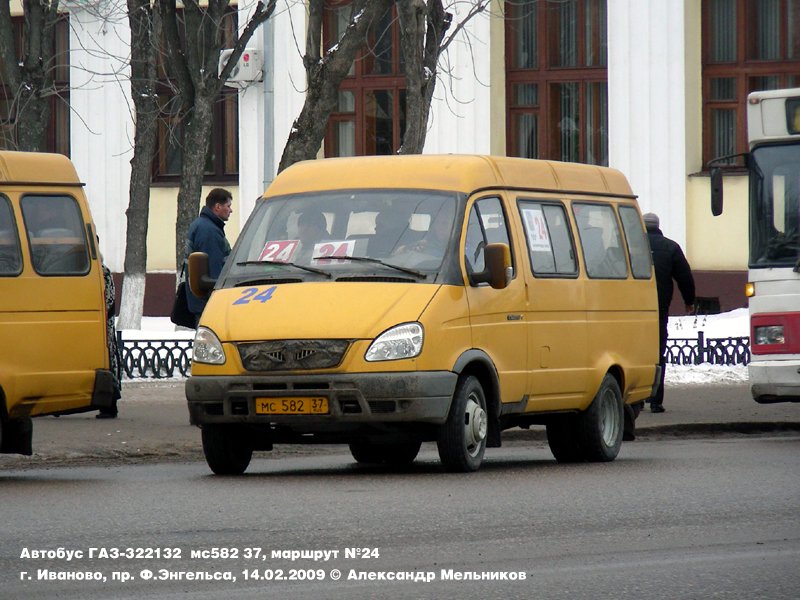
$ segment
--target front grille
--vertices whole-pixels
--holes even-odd
[[[277,340],[265,342],[241,343],[236,345],[244,367],[249,371],[266,371],[289,370],[318,369],[335,367],[340,364],[349,345],[349,340]]]

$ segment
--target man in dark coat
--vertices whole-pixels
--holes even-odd
[[[656,413],[666,412],[663,406],[664,386],[664,377],[666,365],[665,357],[669,308],[673,294],[673,278],[677,284],[684,301],[687,313],[693,312],[695,300],[695,284],[690,266],[682,250],[677,242],[665,237],[659,227],[659,217],[653,213],[646,213],[643,217],[650,244],[656,277],[659,313],[659,330],[661,378],[657,392],[650,400],[651,412]]]
[[[224,227],[232,212],[232,195],[229,191],[222,188],[215,188],[210,191],[205,201],[205,205],[198,216],[190,225],[187,236],[187,247],[185,255],[185,262],[191,252],[205,252],[209,259],[209,277],[217,278],[231,249],[230,245],[225,236]],[[187,284],[186,289],[189,310],[194,313],[198,322],[208,299],[199,298],[191,293]]]

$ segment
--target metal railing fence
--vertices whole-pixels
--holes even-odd
[[[192,340],[163,339],[159,340],[120,340],[119,345],[121,352],[123,374],[126,379],[163,379],[184,377],[188,376],[191,368]],[[701,330],[695,338],[673,338],[668,340],[666,353],[668,364],[679,365],[695,365],[706,364],[732,366],[737,365],[747,365],[750,361],[750,348],[749,337],[715,338],[707,338]]]

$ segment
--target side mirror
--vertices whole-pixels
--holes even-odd
[[[711,205],[711,211],[714,216],[718,216],[722,214],[723,210],[723,178],[722,169],[715,167],[710,170]]]
[[[471,278],[472,284],[489,283],[493,289],[504,289],[508,284],[513,274],[511,263],[510,248],[505,244],[496,243],[487,245],[484,249],[484,255],[485,269],[480,272],[472,274]]]
[[[217,280],[208,277],[209,269],[208,255],[203,252],[194,252],[189,255],[188,260],[188,284],[192,294],[200,298],[208,298]]]

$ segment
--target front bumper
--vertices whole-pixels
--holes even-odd
[[[368,373],[320,375],[247,376],[194,376],[187,379],[185,390],[192,424],[281,424],[312,432],[317,426],[324,429],[337,424],[403,423],[407,422],[441,424],[446,421],[457,380],[457,374],[445,371],[435,372]],[[329,415],[260,415],[255,412],[256,398],[285,398],[318,396],[328,398]]]

